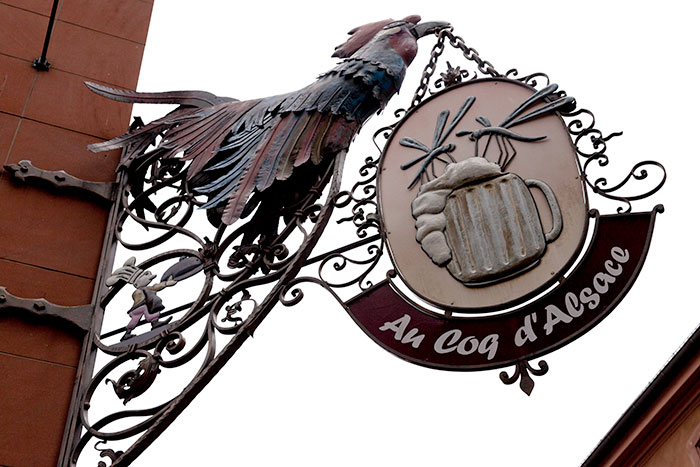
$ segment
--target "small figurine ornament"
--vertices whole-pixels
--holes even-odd
[[[178,282],[169,277],[165,280],[153,285],[149,285],[156,276],[149,271],[135,267],[136,257],[129,257],[121,268],[115,270],[105,282],[107,286],[114,286],[120,279],[134,285],[136,289],[132,294],[133,305],[127,312],[131,319],[126,326],[126,331],[120,340],[123,341],[133,337],[132,333],[142,318],[151,324],[151,330],[168,324],[172,317],[160,321],[160,314],[164,307],[162,300],[156,293],[167,287],[174,285]]]

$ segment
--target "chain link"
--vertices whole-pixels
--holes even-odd
[[[469,47],[460,36],[455,36],[452,32],[452,28],[444,29],[437,33],[438,39],[431,52],[429,61],[424,70],[418,87],[412,99],[411,108],[417,106],[423,99],[428,89],[430,80],[436,69],[438,57],[443,53],[446,39],[449,39],[449,44],[453,47],[461,50],[464,56],[467,60],[475,62],[479,71],[483,74],[493,77],[503,76],[498,73],[490,62],[482,59],[474,48]]]
[[[431,52],[429,61],[424,70],[418,87],[415,92],[412,100],[411,107],[415,107],[421,102],[427,91],[430,79],[434,73],[436,68],[437,60],[444,50],[444,45],[446,34],[443,33],[448,30],[443,30],[438,34],[438,39]]]

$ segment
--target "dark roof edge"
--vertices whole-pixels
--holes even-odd
[[[644,413],[656,400],[669,384],[683,369],[689,360],[696,357],[700,348],[700,326],[699,326],[647,387],[624,413],[583,463],[581,467],[597,467],[628,432],[639,419],[640,415]]]

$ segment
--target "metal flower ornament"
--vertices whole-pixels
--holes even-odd
[[[528,363],[583,334],[609,313],[634,280],[648,248],[655,213],[620,213],[606,216],[588,208],[585,189],[625,204],[658,191],[666,178],[662,165],[648,160],[637,165],[622,183],[609,187],[604,177],[591,182],[590,165],[607,166],[606,145],[610,138],[595,128],[592,116],[542,74],[519,78],[514,70],[503,75],[463,42],[446,22],[422,22],[418,15],[397,21],[385,20],[356,27],[332,55],[342,61],[308,86],[288,94],[243,101],[199,91],[141,93],[86,83],[91,90],[105,97],[129,103],[178,104],[177,109],[148,124],[138,121],[123,136],[89,146],[93,151],[122,150],[105,254],[102,259],[100,296],[83,361],[65,450],[70,465],[88,456],[85,446],[95,445],[93,455],[111,459],[113,465],[128,465],[162,433],[254,332],[275,305],[293,306],[303,302],[302,284],[315,284],[333,295],[372,340],[404,360],[433,368],[468,371],[514,367],[514,374],[500,373],[504,384],[517,382],[528,395],[534,388],[532,377],[548,372],[547,362]],[[350,190],[340,191],[345,154],[362,125],[398,92],[423,36],[437,40],[408,110],[397,111],[397,120],[373,135],[381,154],[367,157]],[[462,53],[465,63],[447,69],[430,89],[437,63],[447,43]],[[320,251],[317,242],[326,228],[344,229],[356,238],[329,251]],[[629,181],[649,182],[652,167],[661,174],[646,193],[630,197],[616,195]],[[108,413],[95,410],[98,392],[129,407]],[[116,251],[131,257],[120,267],[113,266]],[[185,374],[178,389],[165,374]],[[392,262],[391,270],[380,270],[385,252]],[[415,293],[412,299],[399,292],[406,287]],[[592,236],[587,228],[590,217],[595,223]],[[535,79],[547,81],[540,90]],[[337,225],[329,224],[337,210]]]

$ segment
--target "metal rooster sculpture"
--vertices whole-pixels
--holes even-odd
[[[158,103],[179,104],[178,108],[164,117],[121,136],[89,147],[94,152],[126,148],[120,168],[128,171],[132,194],[139,194],[138,180],[144,180],[148,167],[155,162],[182,168],[184,161],[191,161],[186,175],[190,190],[197,195],[206,195],[207,201],[202,207],[213,225],[231,224],[257,210],[254,219],[255,233],[243,241],[252,242],[258,235],[270,238],[276,231],[279,217],[317,182],[337,153],[347,149],[356,133],[368,118],[382,109],[400,88],[407,68],[417,54],[417,39],[450,26],[444,22],[420,22],[420,17],[414,14],[399,21],[385,20],[351,29],[349,39],[335,49],[333,56],[344,59],[336,67],[320,76],[317,81],[296,92],[254,100],[240,101],[203,92],[144,93],[118,90],[91,83],[86,83],[91,90],[108,98],[131,103]],[[154,150],[146,152],[160,134],[162,138]]]

